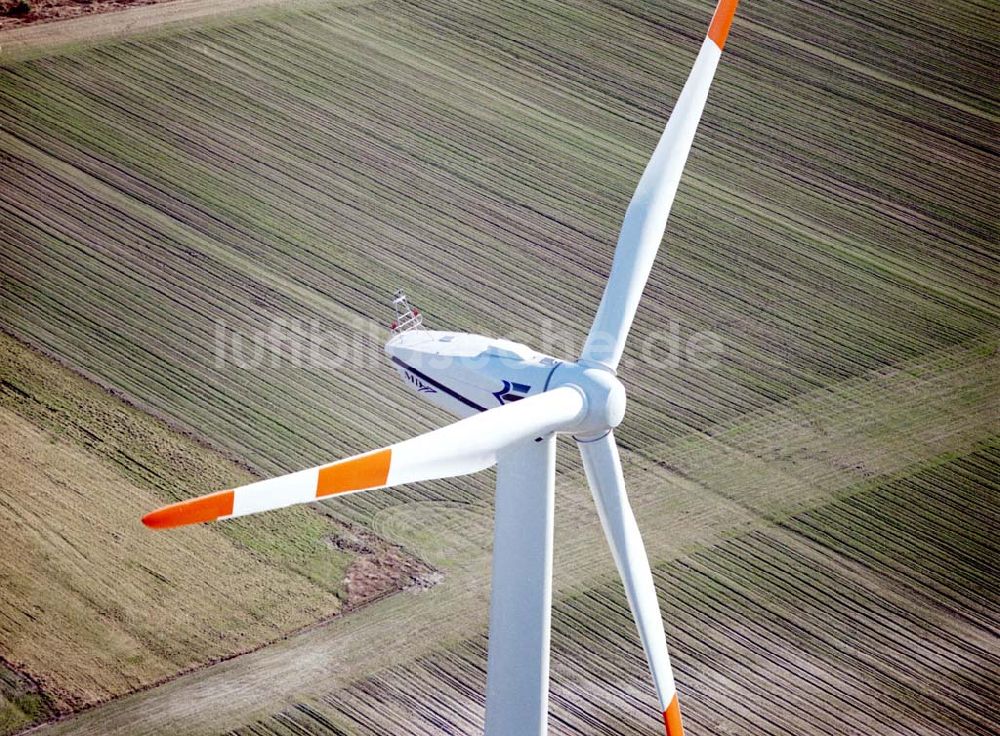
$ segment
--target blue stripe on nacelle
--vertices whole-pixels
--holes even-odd
[[[391,356],[392,361],[418,377],[424,381],[467,406],[481,412],[487,410],[481,406],[444,385],[409,365],[395,356]]]

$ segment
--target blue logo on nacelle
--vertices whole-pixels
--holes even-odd
[[[530,385],[513,382],[504,380],[504,385],[501,390],[493,394],[501,405],[514,402],[524,398],[531,389]]]
[[[409,372],[410,371],[405,371],[405,375],[409,382],[414,385],[418,392],[425,393],[437,393],[437,390]]]

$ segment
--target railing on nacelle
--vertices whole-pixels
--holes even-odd
[[[394,295],[393,302],[395,313],[395,318],[390,327],[392,334],[398,334],[422,327],[422,316],[419,310],[410,306],[406,296],[402,290],[397,290]]]

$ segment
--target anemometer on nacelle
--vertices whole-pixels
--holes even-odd
[[[395,314],[395,318],[390,326],[390,331],[394,334],[398,334],[422,327],[422,316],[418,310],[410,306],[404,292],[400,288],[394,293],[393,303]]]

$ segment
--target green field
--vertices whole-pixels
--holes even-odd
[[[0,604],[0,732],[9,732],[48,712],[64,714],[152,684],[186,670],[247,651],[412,583],[426,568],[364,532],[302,508],[288,509],[264,524],[230,524],[174,535],[152,535],[137,522],[141,515],[184,490],[225,487],[253,480],[246,470],[19,343],[0,334],[0,534],[7,544],[0,568],[5,593]],[[361,581],[372,565],[385,566],[377,580]]]
[[[232,476],[114,468],[118,439],[91,446],[73,434],[60,440],[111,465],[96,494],[126,482],[165,500],[228,485],[237,474],[291,471],[391,442],[447,420],[401,388],[380,352],[389,295],[404,286],[432,326],[514,337],[563,355],[580,345],[601,294],[621,214],[697,50],[711,4],[684,2],[383,3],[291,6],[0,63],[0,318],[5,329],[116,391],[231,469]],[[630,393],[629,417],[618,431],[636,512],[654,563],[687,722],[693,734],[985,733],[1000,715],[989,694],[997,667],[996,485],[1000,415],[995,52],[996,15],[983,3],[844,2],[835,6],[746,0],[738,16],[621,371]],[[251,552],[327,593],[345,569],[315,554],[316,524],[378,535],[444,573],[433,590],[402,593],[260,650],[92,709],[51,729],[60,733],[467,733],[482,725],[492,474],[333,500],[309,511],[192,531]],[[559,460],[552,728],[553,733],[655,733],[656,700],[571,446]],[[672,320],[684,338],[709,329],[723,340],[722,359],[711,369],[667,360]],[[219,347],[265,336],[273,346],[245,367]],[[206,599],[189,624],[210,631],[221,603]],[[64,416],[41,420],[13,406],[40,431],[61,434]],[[161,444],[131,437],[146,464],[164,456]],[[44,684],[53,664],[38,662],[28,672]],[[155,535],[182,550],[183,536]]]

